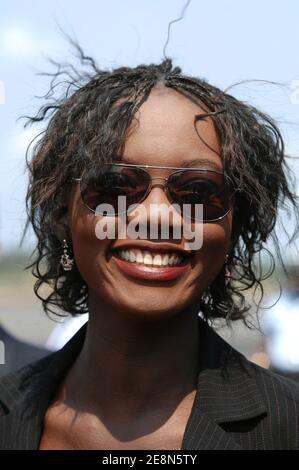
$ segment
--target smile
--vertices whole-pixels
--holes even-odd
[[[135,248],[127,248],[125,249],[117,249],[113,251],[112,258],[120,270],[127,276],[142,280],[149,280],[168,281],[176,279],[192,267],[190,262],[191,258],[190,255],[171,251],[157,251]]]
[[[148,266],[153,266],[157,267],[166,266],[173,266],[178,265],[186,258],[175,253],[152,253],[147,250],[133,249],[128,249],[126,250],[117,250],[116,252],[118,256],[122,259],[131,263],[135,263],[142,264]]]

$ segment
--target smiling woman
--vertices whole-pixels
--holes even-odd
[[[187,76],[167,58],[160,63],[102,71],[81,52],[82,62],[91,64],[92,72],[81,73],[70,66],[64,71],[72,81],[62,100],[45,104],[31,121],[42,121],[51,113],[51,118],[29,161],[30,181],[27,198],[29,221],[33,226],[38,241],[35,259],[31,265],[37,279],[35,290],[46,312],[78,314],[89,312],[89,321],[63,349],[0,381],[0,402],[3,416],[0,420],[0,445],[7,449],[243,449],[299,448],[297,431],[299,390],[296,384],[254,365],[220,338],[210,327],[208,320],[223,318],[228,322],[245,317],[250,306],[245,303],[244,289],[261,286],[262,277],[253,268],[254,255],[260,252],[274,230],[278,208],[290,204],[298,222],[297,199],[291,186],[280,132],[269,117],[198,78]],[[98,237],[97,224],[112,222],[116,225],[115,238]],[[143,237],[135,237],[127,230],[120,236],[121,216],[128,228],[139,209],[140,214],[134,230]],[[194,248],[182,228],[187,222],[195,235],[202,233],[202,243]],[[43,298],[41,288],[47,283],[52,293]],[[180,211],[188,206],[188,218]],[[124,205],[119,210],[120,197]]]

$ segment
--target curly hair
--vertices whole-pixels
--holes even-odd
[[[45,312],[58,315],[87,313],[88,287],[76,267],[65,273],[60,265],[61,241],[57,235],[57,227],[62,225],[68,234],[67,224],[63,225],[67,210],[67,202],[72,187],[71,178],[80,176],[83,170],[94,176],[100,172],[104,162],[110,162],[124,143],[129,127],[136,118],[137,111],[155,86],[170,87],[190,99],[198,101],[206,116],[211,116],[220,142],[224,173],[229,177],[236,191],[231,246],[227,265],[231,273],[229,282],[225,282],[225,271],[224,267],[201,297],[200,308],[206,319],[224,318],[228,321],[245,319],[250,308],[243,292],[251,288],[260,288],[263,297],[262,281],[272,274],[275,266],[275,258],[269,251],[272,268],[264,275],[255,268],[255,259],[265,247],[269,237],[273,237],[276,253],[283,265],[275,227],[279,207],[283,208],[297,217],[293,235],[288,237],[290,243],[298,233],[298,202],[292,183],[292,174],[287,164],[283,139],[274,121],[266,114],[211,85],[205,79],[184,75],[180,67],[173,67],[171,58],[165,58],[158,64],[144,64],[133,67],[119,67],[109,71],[99,69],[94,60],[85,54],[77,44],[83,71],[77,69],[71,64],[58,64],[52,61],[58,68],[54,73],[49,92],[44,97],[46,101],[34,117],[28,117],[26,125],[42,121],[48,123],[34,147],[31,160],[26,159],[29,175],[29,184],[26,199],[26,204],[28,216],[24,234],[31,223],[37,238],[37,244],[32,254],[33,260],[28,266],[36,278],[34,292],[42,302]],[[55,90],[62,86],[63,92],[60,97],[55,97]],[[51,288],[42,295],[44,285]]]

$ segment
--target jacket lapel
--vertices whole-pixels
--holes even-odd
[[[228,432],[223,429],[222,425],[264,417],[268,412],[263,398],[258,388],[255,377],[255,372],[246,358],[227,343],[203,320],[199,319],[200,324],[199,343],[199,357],[200,361],[196,395],[185,432],[182,449],[241,449],[241,447]]]
[[[11,450],[24,449],[35,449],[37,441],[42,424],[42,398],[30,398],[33,388],[35,374],[41,370],[35,363],[35,367],[30,365],[23,368],[19,371],[8,374],[1,379],[0,386],[0,396],[2,408],[0,406],[0,449],[7,449]],[[52,355],[37,363],[42,363],[45,367]],[[23,386],[28,381],[32,382],[28,388]]]
[[[9,374],[1,378],[0,385],[0,449],[9,449],[13,450],[22,449],[28,450],[38,448],[42,432],[44,415],[55,392],[61,380],[66,373],[68,368],[72,365],[83,344],[86,331],[86,323],[81,328],[69,342],[60,350],[49,355],[44,358],[17,371]]]
[[[191,414],[186,430],[182,446],[182,450],[241,450],[241,448],[233,438],[218,425],[206,414],[202,412],[199,408],[195,408]]]

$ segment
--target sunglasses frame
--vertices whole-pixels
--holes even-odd
[[[167,182],[169,178],[177,173],[184,171],[191,171],[210,172],[222,175],[224,176],[224,173],[220,171],[208,168],[194,168],[196,167],[189,168],[185,167],[163,166],[147,165],[143,165],[124,163],[112,163],[104,162],[104,165],[114,166],[129,167],[137,168],[141,170],[145,173],[150,177],[150,184],[149,184],[146,192],[140,201],[134,205],[139,204],[145,200],[151,191],[153,186],[153,180],[157,179],[161,179],[165,181],[164,191],[167,195],[168,200],[173,203],[172,199],[169,193]],[[166,177],[156,176],[152,176],[147,170],[147,168],[162,169],[170,169],[177,170],[172,172]],[[232,206],[231,202],[234,198],[235,190],[229,197],[230,205],[229,209],[221,216],[217,218],[209,220],[202,220],[201,222],[205,223],[216,222],[222,219],[232,210]],[[91,212],[96,213],[96,211],[90,208],[84,201],[80,186],[80,194],[83,205],[88,208]],[[83,174],[80,178],[70,178],[75,182],[81,182],[83,178]],[[121,215],[119,214],[129,213],[128,210],[115,213],[115,215]],[[192,220],[196,222],[196,219]]]

